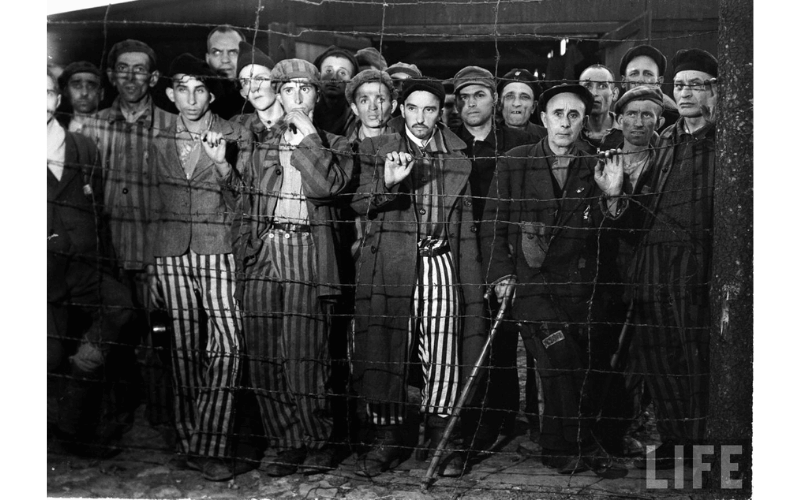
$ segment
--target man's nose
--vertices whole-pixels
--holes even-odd
[[[295,103],[300,104],[302,104],[303,100],[303,97],[302,92],[298,91],[296,92],[295,93]]]
[[[188,95],[188,103],[192,105],[194,105],[196,102],[196,97],[194,93],[195,92],[189,92]]]

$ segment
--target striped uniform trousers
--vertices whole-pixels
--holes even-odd
[[[317,251],[311,233],[269,230],[262,236],[264,243],[254,264],[246,268],[243,307],[244,329],[252,383],[260,407],[264,427],[271,446],[281,449],[300,448],[318,449],[324,446],[330,438],[333,422],[328,409],[328,382],[331,367],[328,346],[329,321],[318,297]]]
[[[436,239],[432,246],[420,249],[417,282],[414,289],[414,315],[409,318],[408,359],[416,345],[423,372],[422,400],[420,412],[433,414],[446,418],[451,414],[457,399],[459,384],[459,368],[458,343],[460,328],[460,308],[454,261],[446,241]],[[399,402],[367,403],[367,411],[372,422],[377,425],[397,425],[402,424],[405,416],[405,401]]]
[[[232,254],[199,255],[191,251],[178,257],[157,257],[158,275],[163,287],[168,310],[172,316],[174,346],[172,355],[175,398],[175,420],[180,451],[193,455],[219,457],[226,455],[233,405],[234,392],[238,382],[240,347],[240,318],[234,302],[235,266]],[[201,311],[206,313],[208,320],[207,336],[202,336]]]

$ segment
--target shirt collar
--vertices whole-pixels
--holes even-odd
[[[211,130],[214,124],[214,115],[211,111],[207,111],[205,116],[202,118],[203,126],[202,128],[206,131]],[[178,117],[176,120],[176,129],[177,133],[189,132],[185,125],[185,123],[180,114]],[[202,135],[202,133],[199,134]]]
[[[447,153],[447,149],[445,145],[441,130],[438,125],[435,125],[434,132],[427,140],[423,141],[416,138],[406,124],[405,129],[407,138],[415,144],[422,151],[426,151],[434,153]]]
[[[675,130],[677,134],[677,138],[679,139],[685,136],[689,136],[695,139],[704,139],[707,135],[711,134],[713,139],[715,124],[707,122],[704,126],[692,133],[688,131],[685,118],[681,116],[675,124]]]
[[[153,113],[154,104],[151,95],[148,93],[145,97],[146,102],[145,107],[145,111],[137,117],[136,122],[141,123],[148,127],[151,127],[153,123]],[[108,117],[109,122],[121,121],[125,122],[126,118],[122,112],[120,104],[121,98],[118,96],[113,102]]]
[[[493,124],[491,129],[486,138],[481,141],[486,143],[494,149],[496,149],[497,136],[501,133],[501,128],[498,128]],[[458,130],[458,136],[468,144],[475,142],[475,138],[463,123]]]

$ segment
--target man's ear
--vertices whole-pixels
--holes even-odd
[[[208,65],[211,66],[211,61],[210,63],[211,55],[207,52],[205,55],[205,60]]]
[[[350,108],[354,115],[358,117],[358,109],[355,103],[350,103]]]
[[[541,112],[540,113],[540,119],[544,127],[547,129],[546,113],[543,111]]]
[[[102,102],[105,96],[104,88],[102,86],[99,91],[99,101]]]
[[[618,86],[614,85],[612,92],[612,103],[616,102],[618,100],[620,91]]]
[[[56,101],[56,109],[58,109],[60,107],[62,99],[62,95],[60,92],[57,96]]]
[[[149,82],[149,85],[152,89],[157,84],[160,77],[160,73],[158,70],[154,70],[151,74]]]
[[[116,87],[114,76],[114,71],[113,73],[112,69],[107,69],[106,72],[107,73],[107,77],[112,86]]]
[[[209,92],[210,96],[209,104],[213,103],[215,101],[216,97],[214,93],[213,92]]]
[[[663,76],[660,76],[657,79],[657,83],[658,81],[659,85],[663,84],[664,78]]]
[[[404,119],[405,117],[405,108],[404,104],[402,104],[400,105],[401,115]]]
[[[621,128],[622,124],[622,119],[624,114],[624,110],[617,114],[615,119],[617,123]]]
[[[398,104],[397,100],[392,100],[391,103],[391,113],[389,114],[393,114],[397,108]]]
[[[170,87],[166,89],[166,94],[170,101],[174,103],[175,102],[174,93],[174,89],[171,87]]]
[[[661,118],[660,116],[657,122],[656,129],[656,130],[660,130],[662,127],[665,121],[665,119],[662,115]]]

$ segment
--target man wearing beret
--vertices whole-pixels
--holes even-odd
[[[68,65],[59,77],[59,84],[66,98],[64,103],[71,113],[60,113],[58,118],[60,123],[71,132],[81,133],[85,123],[96,115],[104,95],[101,79],[101,71],[93,64],[86,61],[78,61]]]
[[[152,97],[152,91],[161,75],[156,68],[156,54],[146,43],[128,38],[112,46],[106,62],[106,76],[119,94],[109,107],[98,112],[96,118],[87,120],[81,132],[95,141],[99,149],[104,183],[104,204],[108,213],[112,244],[121,268],[120,280],[130,288],[137,315],[134,331],[147,344],[152,345],[153,339],[147,327],[146,313],[151,303],[145,270],[145,249],[146,227],[150,206],[150,190],[154,177],[152,163],[147,161],[151,144],[157,134],[169,128],[175,119],[174,115],[156,106]],[[170,398],[148,393],[148,420],[153,425],[170,424],[172,419],[168,407]],[[149,384],[164,387],[157,370],[148,370],[145,375],[154,378]],[[151,351],[149,362],[158,363]]]
[[[331,46],[316,59],[314,63],[321,75],[321,92],[314,113],[315,125],[329,133],[346,137],[355,129],[356,115],[352,112],[345,96],[346,83],[358,72],[358,63],[352,53],[336,46]]]
[[[236,84],[238,61],[240,54],[239,43],[245,40],[244,35],[237,29],[227,24],[214,27],[207,36],[207,51],[205,55],[205,61],[218,76],[218,94],[211,106],[212,112],[225,119],[229,119],[236,115],[251,113],[252,109],[246,99],[238,93]]]
[[[682,447],[699,442],[704,438],[708,407],[708,347],[711,318],[709,311],[710,276],[713,227],[713,193],[715,162],[715,113],[717,94],[717,60],[708,52],[698,49],[679,50],[674,59],[674,97],[681,116],[675,124],[663,130],[656,145],[653,166],[638,182],[642,185],[638,202],[644,207],[643,223],[634,219],[635,234],[643,234],[632,263],[630,280],[633,284],[634,323],[641,326],[634,337],[632,348],[638,357],[656,408],[657,424],[662,443],[648,459],[654,459],[656,468],[676,468],[675,453],[689,453]],[[646,467],[646,461],[641,459],[636,466]]]
[[[596,370],[603,353],[594,349],[605,334],[602,313],[593,301],[594,283],[599,265],[597,242],[601,228],[623,212],[627,201],[616,199],[622,192],[622,170],[616,165],[603,169],[597,161],[575,146],[586,114],[594,102],[591,92],[581,85],[560,85],[544,91],[539,101],[542,120],[548,131],[547,138],[537,144],[511,149],[499,163],[484,213],[486,236],[482,238],[482,256],[487,279],[499,300],[514,299],[513,318],[519,322],[526,347],[537,359],[544,400],[540,441],[544,463],[566,474],[591,468],[599,473],[611,464],[592,432],[596,404],[591,400],[601,392],[596,385]]]
[[[643,85],[659,89],[663,82],[667,66],[667,59],[665,55],[653,46],[647,45],[641,45],[630,48],[621,59],[619,73],[623,82],[622,86],[624,91]],[[659,129],[672,125],[678,119],[679,115],[676,103],[670,96],[664,94],[664,110],[662,116],[664,120]]]
[[[616,86],[614,74],[608,67],[599,64],[595,64],[584,70],[580,76],[579,83],[590,91],[593,97],[593,106],[587,113],[586,122],[581,132],[580,145],[586,148],[587,152],[594,153],[598,150],[609,150],[612,144],[618,144],[622,139],[622,134],[616,121],[612,108],[619,95],[619,90]]]
[[[236,211],[239,217],[234,236],[237,265],[241,269],[237,293],[241,299],[251,376],[261,410],[262,420],[270,445],[278,449],[277,457],[265,468],[269,476],[284,476],[295,473],[301,466],[306,474],[328,471],[334,466],[335,452],[332,441],[333,422],[329,407],[331,365],[329,347],[330,312],[342,293],[334,204],[352,176],[352,153],[345,139],[326,132],[314,125],[313,120],[322,85],[319,72],[314,65],[301,59],[288,59],[278,62],[271,72],[271,86],[286,114],[255,145],[250,157],[243,164],[242,193]]]
[[[146,259],[153,302],[164,303],[173,320],[173,337],[172,364],[178,454],[186,459],[186,465],[201,472],[206,479],[214,481],[228,480],[233,475],[228,462],[234,391],[239,382],[241,338],[241,317],[234,301],[235,275],[231,229],[234,205],[232,196],[226,193],[230,176],[237,176],[236,167],[239,150],[249,145],[250,135],[247,130],[224,120],[210,112],[210,106],[218,91],[216,75],[205,62],[187,53],[177,57],[170,65],[171,86],[167,90],[167,96],[176,106],[180,114],[168,129],[160,131],[151,144],[148,160],[152,164],[153,180],[151,185],[149,221],[146,244]],[[207,317],[207,328],[201,328],[199,317]]]
[[[536,143],[548,134],[545,128],[530,121],[536,105],[537,78],[526,69],[514,68],[503,76],[498,85],[498,94],[500,98],[503,123],[507,127],[520,129],[531,134]]]
[[[495,79],[490,71],[476,66],[469,66],[460,70],[453,79],[458,111],[463,123],[455,132],[467,146],[465,153],[472,163],[470,178],[470,188],[474,197],[472,211],[479,237],[486,236],[480,232],[484,207],[491,183],[496,173],[498,158],[503,156],[509,150],[518,146],[537,142],[528,132],[496,124],[494,119],[496,100]],[[509,323],[504,323],[493,343],[491,365],[494,369],[489,370],[486,391],[478,391],[484,404],[490,409],[489,414],[482,411],[465,412],[463,420],[465,424],[465,435],[477,430],[474,447],[486,449],[500,436],[514,436],[515,414],[519,409],[519,389],[515,370],[508,368],[516,366],[517,330]],[[493,302],[490,310],[496,312],[497,304]],[[479,423],[481,428],[472,429]]]
[[[360,150],[361,170],[352,206],[364,219],[363,237],[356,261],[356,308],[352,358],[354,389],[366,404],[365,417],[376,433],[371,450],[359,459],[356,472],[369,478],[397,466],[405,456],[404,426],[408,423],[407,385],[415,367],[421,366],[423,380],[421,410],[431,448],[439,443],[458,396],[459,385],[476,359],[486,335],[477,242],[477,229],[474,225],[469,184],[471,163],[464,153],[467,145],[439,122],[446,91],[440,82],[425,78],[415,80],[404,88],[402,115],[390,121],[388,134],[363,140]],[[448,454],[438,473],[449,476],[461,475],[464,465],[463,455],[458,452]]]

